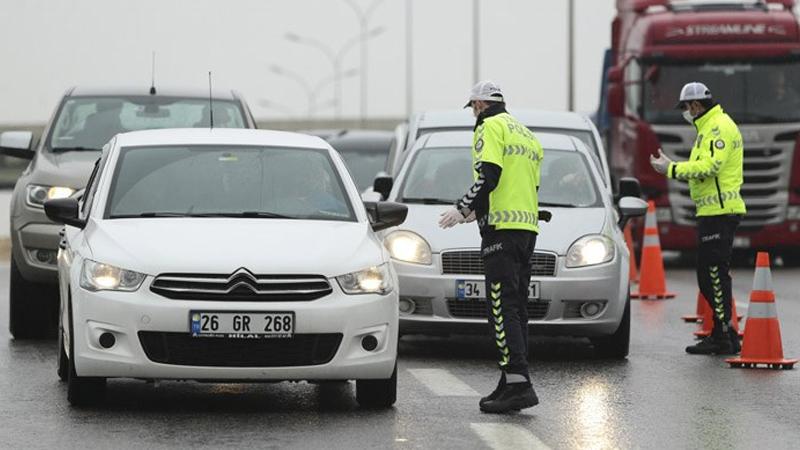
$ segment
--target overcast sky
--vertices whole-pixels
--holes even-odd
[[[357,17],[344,0],[1,0],[0,11],[0,123],[45,123],[64,90],[73,85],[149,85],[151,52],[157,51],[156,85],[206,87],[208,70],[213,71],[215,86],[235,88],[244,94],[257,118],[269,119],[305,116],[308,105],[306,92],[297,82],[269,71],[272,64],[300,74],[312,86],[332,75],[331,64],[318,49],[287,41],[286,32],[318,39],[335,51],[359,33]],[[510,106],[567,109],[566,0],[480,0],[480,77],[500,82]],[[472,83],[472,0],[413,0],[413,110],[461,107]],[[371,117],[403,117],[406,112],[406,0],[382,0],[369,20],[370,28],[383,27],[385,31],[369,41],[367,114]],[[576,0],[576,110],[589,111],[596,108],[603,52],[609,45],[614,0]],[[359,78],[353,75],[342,82],[344,117],[355,117],[359,112]],[[359,46],[355,46],[342,57],[342,70],[360,69]],[[319,104],[334,99],[331,83],[320,89]],[[323,105],[317,116],[332,117],[333,107]],[[366,9],[374,0],[352,0]]]

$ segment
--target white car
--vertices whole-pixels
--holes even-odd
[[[527,310],[532,334],[589,337],[598,353],[609,357],[624,358],[628,353],[630,322],[629,276],[629,255],[620,226],[629,217],[644,215],[647,205],[643,200],[630,196],[621,198],[616,204],[603,185],[601,172],[591,161],[591,151],[577,138],[560,134],[536,133],[544,149],[539,194],[539,207],[552,213],[551,222],[539,222],[540,231],[531,260],[532,269]],[[444,230],[437,225],[440,214],[452,206],[472,185],[471,132],[440,132],[422,136],[413,147],[391,188],[388,199],[408,205],[408,218],[402,226],[385,232],[384,242],[392,255],[400,279],[400,334],[439,334],[489,332],[483,263],[480,254],[480,236],[475,222]],[[624,179],[621,186],[627,192],[637,191],[638,182]]]
[[[340,156],[322,139],[298,134],[260,130],[202,129],[168,129],[119,134],[105,146],[81,200],[70,198],[47,201],[45,208],[48,217],[65,225],[58,258],[60,289],[59,375],[68,382],[68,401],[83,405],[101,399],[107,378],[271,381],[288,380],[356,380],[357,400],[364,406],[387,407],[395,402],[398,325],[397,281],[388,253],[373,231],[402,223],[407,207],[388,203],[363,204]]]

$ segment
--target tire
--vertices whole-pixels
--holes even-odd
[[[617,330],[613,334],[609,336],[591,339],[595,349],[595,354],[600,357],[618,359],[624,359],[628,356],[630,339],[630,294],[628,294],[624,311],[623,316]]]
[[[59,353],[58,351],[57,374],[60,381],[67,381],[69,373],[69,362],[64,348],[63,331],[59,329],[58,343]]]
[[[781,254],[781,259],[782,257],[784,267],[793,268],[800,267],[800,251],[788,251]]]
[[[42,286],[25,280],[18,267],[12,255],[10,266],[9,297],[9,330],[14,339],[39,339],[55,336],[54,317],[54,306],[55,302],[52,298],[52,287],[46,285]]]
[[[389,379],[368,379],[356,381],[356,399],[361,407],[366,408],[382,409],[391,407],[396,401],[397,387],[397,364],[395,363],[394,371]]]
[[[70,355],[67,359],[67,399],[71,405],[77,407],[93,405],[101,402],[105,398],[106,378],[78,377],[75,366],[74,349],[75,336],[70,301],[69,308]]]

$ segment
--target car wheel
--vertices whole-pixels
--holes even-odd
[[[90,405],[98,403],[103,400],[105,394],[106,382],[106,378],[81,377],[77,376],[75,365],[74,350],[75,336],[71,310],[71,301],[69,307],[70,356],[67,359],[68,368],[67,379],[67,398],[70,404],[77,407]]]
[[[368,379],[356,381],[356,397],[357,401],[361,407],[370,408],[389,408],[396,402],[397,384],[397,364],[395,363],[394,371],[389,379]]]
[[[41,286],[24,279],[12,255],[10,266],[9,295],[9,330],[14,339],[31,339],[51,337],[55,336],[53,326],[54,312],[51,289],[46,289],[50,286]]]
[[[601,357],[620,359],[626,358],[629,352],[630,332],[630,295],[628,295],[622,319],[616,331],[612,335],[598,338],[593,338],[592,341],[594,345],[596,354]]]
[[[58,339],[58,358],[57,373],[60,381],[67,381],[69,372],[69,363],[64,346],[63,331],[59,326]]]

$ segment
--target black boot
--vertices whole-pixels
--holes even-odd
[[[505,372],[501,372],[501,376],[498,382],[497,386],[494,391],[487,396],[481,398],[478,404],[482,407],[486,402],[491,401],[496,399],[499,394],[506,385],[506,376]]]
[[[713,355],[711,354],[722,355],[728,355],[735,354],[732,342],[726,331],[725,334],[708,336],[698,343],[694,345],[688,346],[685,349],[687,353],[692,354]]]
[[[496,398],[480,404],[481,411],[488,413],[506,413],[512,411],[531,407],[537,405],[539,402],[538,398],[530,383],[518,383],[506,384],[504,388],[500,390]]]

